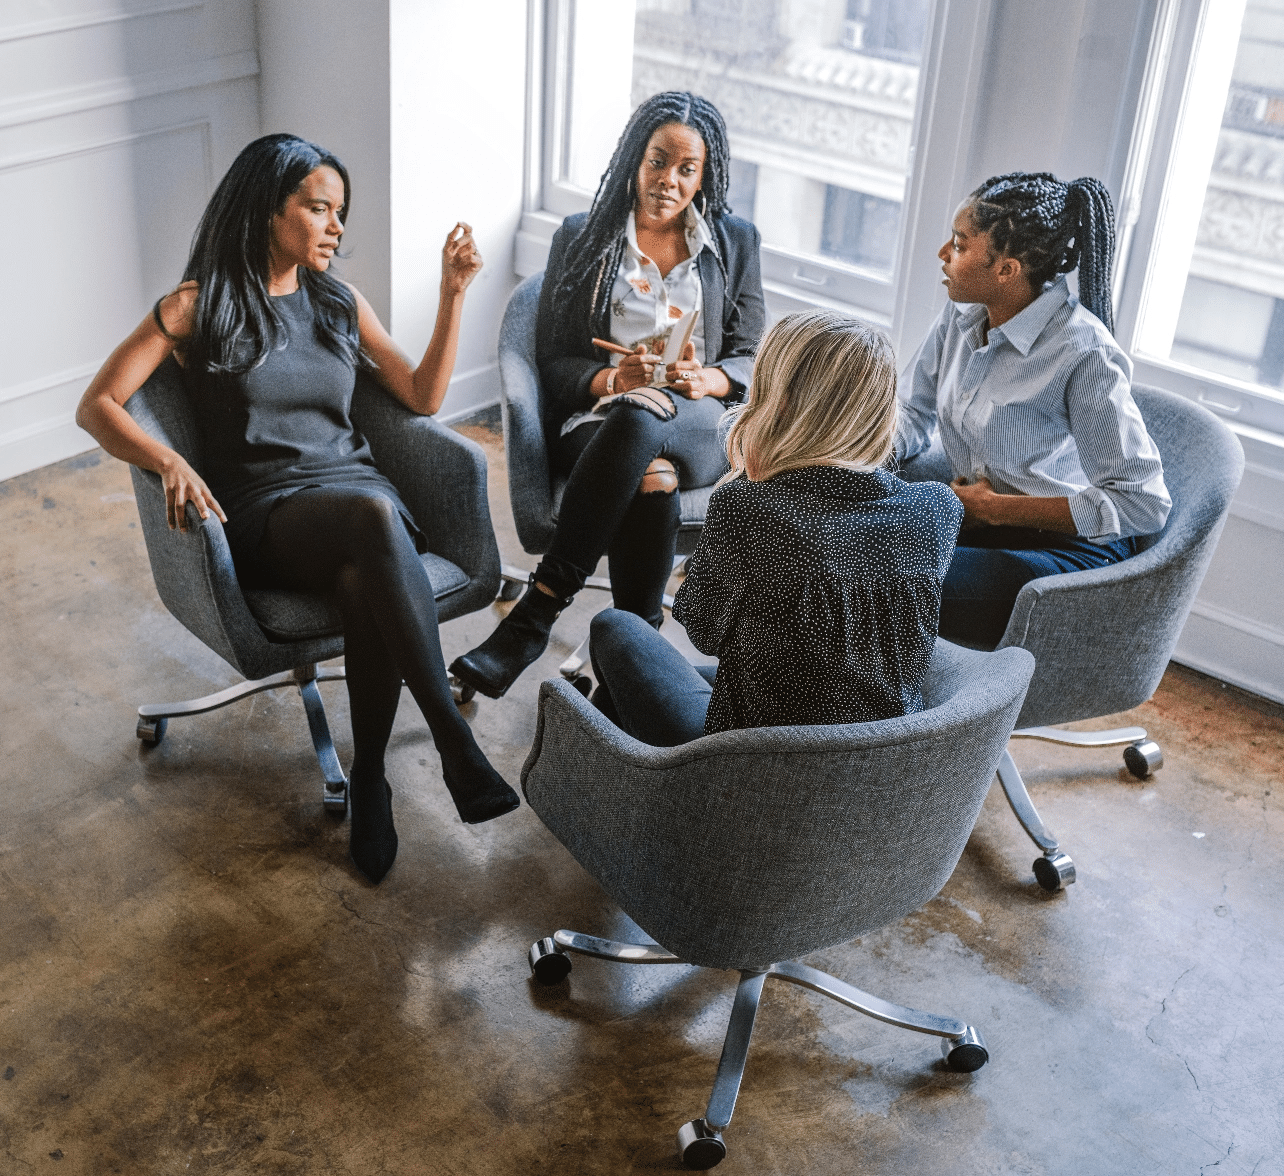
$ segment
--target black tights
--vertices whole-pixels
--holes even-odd
[[[557,468],[570,474],[560,506],[555,537],[537,575],[542,582],[550,572],[550,586],[563,595],[573,594],[604,553],[609,555],[611,584],[616,607],[659,623],[662,592],[671,572],[680,517],[678,493],[640,493],[638,488],[649,464],[657,457],[669,458],[677,469],[682,489],[712,484],[726,469],[725,455],[717,440],[717,426],[724,408],[720,400],[707,397],[694,401],[672,394],[678,415],[666,422],[643,409],[625,403],[610,411],[601,424],[585,423],[559,439],[554,449]]]
[[[281,501],[269,514],[258,552],[259,563],[275,583],[290,589],[334,594],[343,619],[346,671],[354,746],[353,778],[381,779],[403,678],[428,724],[445,768],[462,775],[485,761],[469,727],[454,705],[441,650],[433,588],[395,503],[376,488],[314,487],[298,491]]]

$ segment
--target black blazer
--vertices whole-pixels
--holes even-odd
[[[742,400],[750,383],[754,353],[765,326],[765,308],[761,283],[758,230],[749,222],[729,215],[707,220],[728,273],[726,287],[716,261],[707,248],[698,255],[697,265],[702,287],[705,364],[720,366],[732,384],[725,403]],[[565,323],[568,307],[555,305],[554,293],[562,277],[566,251],[587,222],[587,212],[568,216],[553,238],[539,304],[537,326],[537,361],[545,396],[545,428],[554,437],[564,420],[576,412],[590,410],[596,401],[588,389],[594,375],[606,365],[605,353],[592,346],[592,337],[609,338],[610,322],[589,323],[587,314],[580,313],[574,323]],[[613,285],[616,274],[602,277]]]

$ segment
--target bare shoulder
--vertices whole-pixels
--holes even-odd
[[[162,297],[156,305],[155,317],[157,325],[166,336],[173,340],[181,340],[190,335],[194,327],[196,305],[199,285],[193,280],[182,283],[168,294]]]
[[[343,279],[338,279],[341,285],[345,287],[353,297],[359,312],[372,310],[368,301],[358,288],[351,283]]]

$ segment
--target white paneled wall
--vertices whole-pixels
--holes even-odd
[[[257,63],[253,0],[5,0],[0,6],[0,199],[4,233],[0,288],[0,480],[92,447],[93,441],[73,424],[74,407],[94,370],[162,294],[179,281],[193,229],[213,184],[240,148],[258,133]]]

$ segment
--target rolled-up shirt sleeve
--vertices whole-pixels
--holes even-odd
[[[1085,352],[1071,373],[1066,387],[1066,411],[1082,469],[1091,485],[1069,497],[1069,507],[1080,536],[1095,542],[1107,542],[1123,537],[1153,533],[1163,528],[1172,504],[1165,485],[1160,456],[1131,395],[1128,373],[1108,349],[1099,348]]]
[[[899,395],[900,409],[894,443],[894,452],[898,461],[905,462],[930,448],[937,417],[938,380],[946,328],[947,307],[922,343],[907,372],[907,379],[902,379]]]

